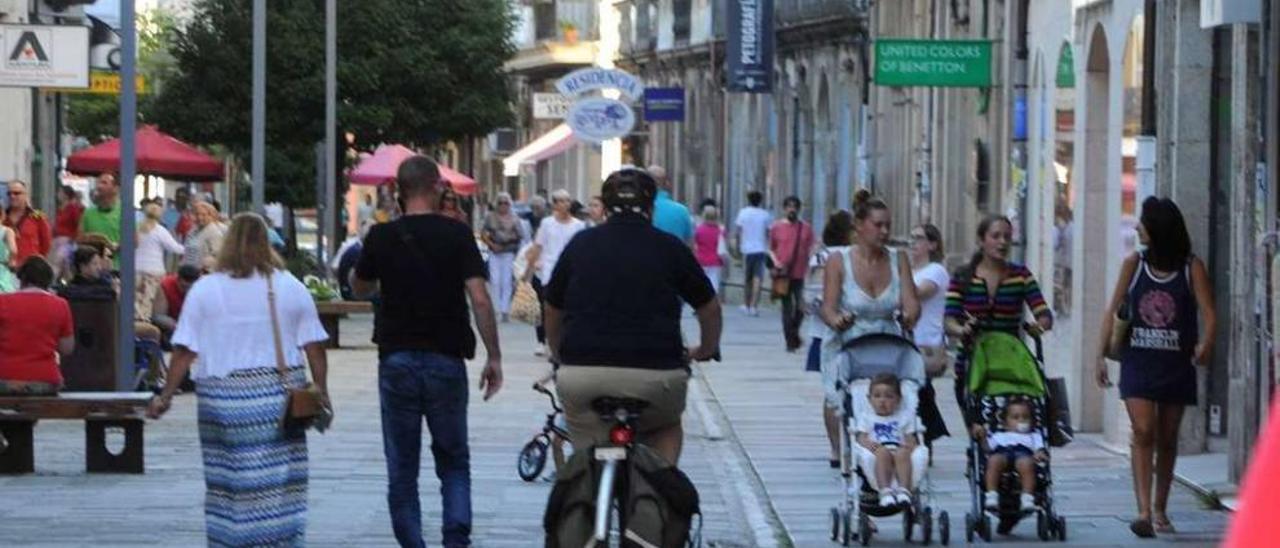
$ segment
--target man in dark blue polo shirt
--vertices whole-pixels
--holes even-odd
[[[545,290],[546,333],[553,359],[560,365],[555,378],[572,439],[583,447],[607,442],[609,426],[591,409],[591,401],[602,396],[634,398],[649,402],[636,427],[641,441],[675,464],[681,451],[683,432],[681,422],[689,375],[688,360],[706,361],[718,353],[722,314],[713,289],[688,246],[678,238],[654,228],[651,221],[657,188],[653,179],[645,171],[629,168],[613,173],[603,184],[602,199],[609,215],[605,224],[578,233],[565,248]],[[680,324],[682,300],[695,308],[701,332],[699,346],[685,349]]]

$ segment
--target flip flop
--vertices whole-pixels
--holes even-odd
[[[1176,534],[1176,530],[1171,521],[1166,518],[1164,519],[1157,519],[1153,520],[1155,532],[1161,534]]]
[[[1130,522],[1130,528],[1131,532],[1140,538],[1154,538],[1156,534],[1151,521],[1138,519]]]

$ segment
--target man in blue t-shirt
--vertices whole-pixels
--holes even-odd
[[[653,213],[653,225],[660,230],[671,234],[692,247],[694,228],[693,221],[687,207],[675,201],[672,197],[673,186],[664,168],[657,165],[651,165],[646,170],[652,177],[657,185],[658,193],[654,202]]]

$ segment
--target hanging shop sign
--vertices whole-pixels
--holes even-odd
[[[729,0],[726,59],[727,73],[727,86],[729,91],[753,93],[767,93],[771,91],[773,78],[774,18],[773,0]]]
[[[635,113],[629,105],[619,100],[600,97],[587,97],[575,101],[566,120],[577,138],[591,142],[600,142],[624,136],[630,133],[636,122]]]
[[[577,97],[592,91],[616,90],[633,101],[642,98],[644,91],[644,84],[637,78],[624,71],[597,67],[588,67],[574,71],[557,80],[556,89],[565,97]]]
[[[22,87],[35,88],[46,87],[85,88],[89,86],[89,28],[84,26],[30,25],[6,25],[0,26],[0,87]]]
[[[630,103],[644,97],[645,89],[640,79],[623,71],[598,67],[588,67],[570,73],[557,81],[556,87],[565,98],[572,98],[573,102],[565,118],[567,124],[578,139],[596,143],[625,136],[634,128],[636,117]],[[619,94],[621,98],[607,97],[615,93]]]
[[[648,122],[658,122],[669,121],[680,122],[684,121],[685,96],[683,88],[649,88],[644,91],[644,120]]]
[[[533,117],[536,119],[563,119],[566,115],[572,106],[572,99],[559,93],[550,93],[538,92],[533,94]]]
[[[974,87],[991,87],[992,43],[986,40],[947,40],[879,39],[875,45],[875,84],[883,86]]]
[[[1075,87],[1075,74],[1073,50],[1069,42],[1064,41],[1061,48],[1055,79],[1056,87],[1060,89],[1069,89]]]

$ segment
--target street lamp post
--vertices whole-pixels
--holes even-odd
[[[119,253],[121,277],[121,290],[118,309],[118,339],[116,358],[116,385],[119,390],[132,390],[134,358],[134,329],[135,257],[136,223],[134,212],[134,183],[136,176],[135,142],[137,103],[136,84],[136,62],[137,38],[134,0],[122,0],[120,4],[121,66],[120,121],[120,156],[119,171],[121,227],[119,246]]]
[[[252,19],[252,130],[251,142],[252,152],[251,166],[252,184],[252,206],[254,211],[260,214],[264,213],[265,179],[265,101],[266,27],[266,0],[254,0]]]

